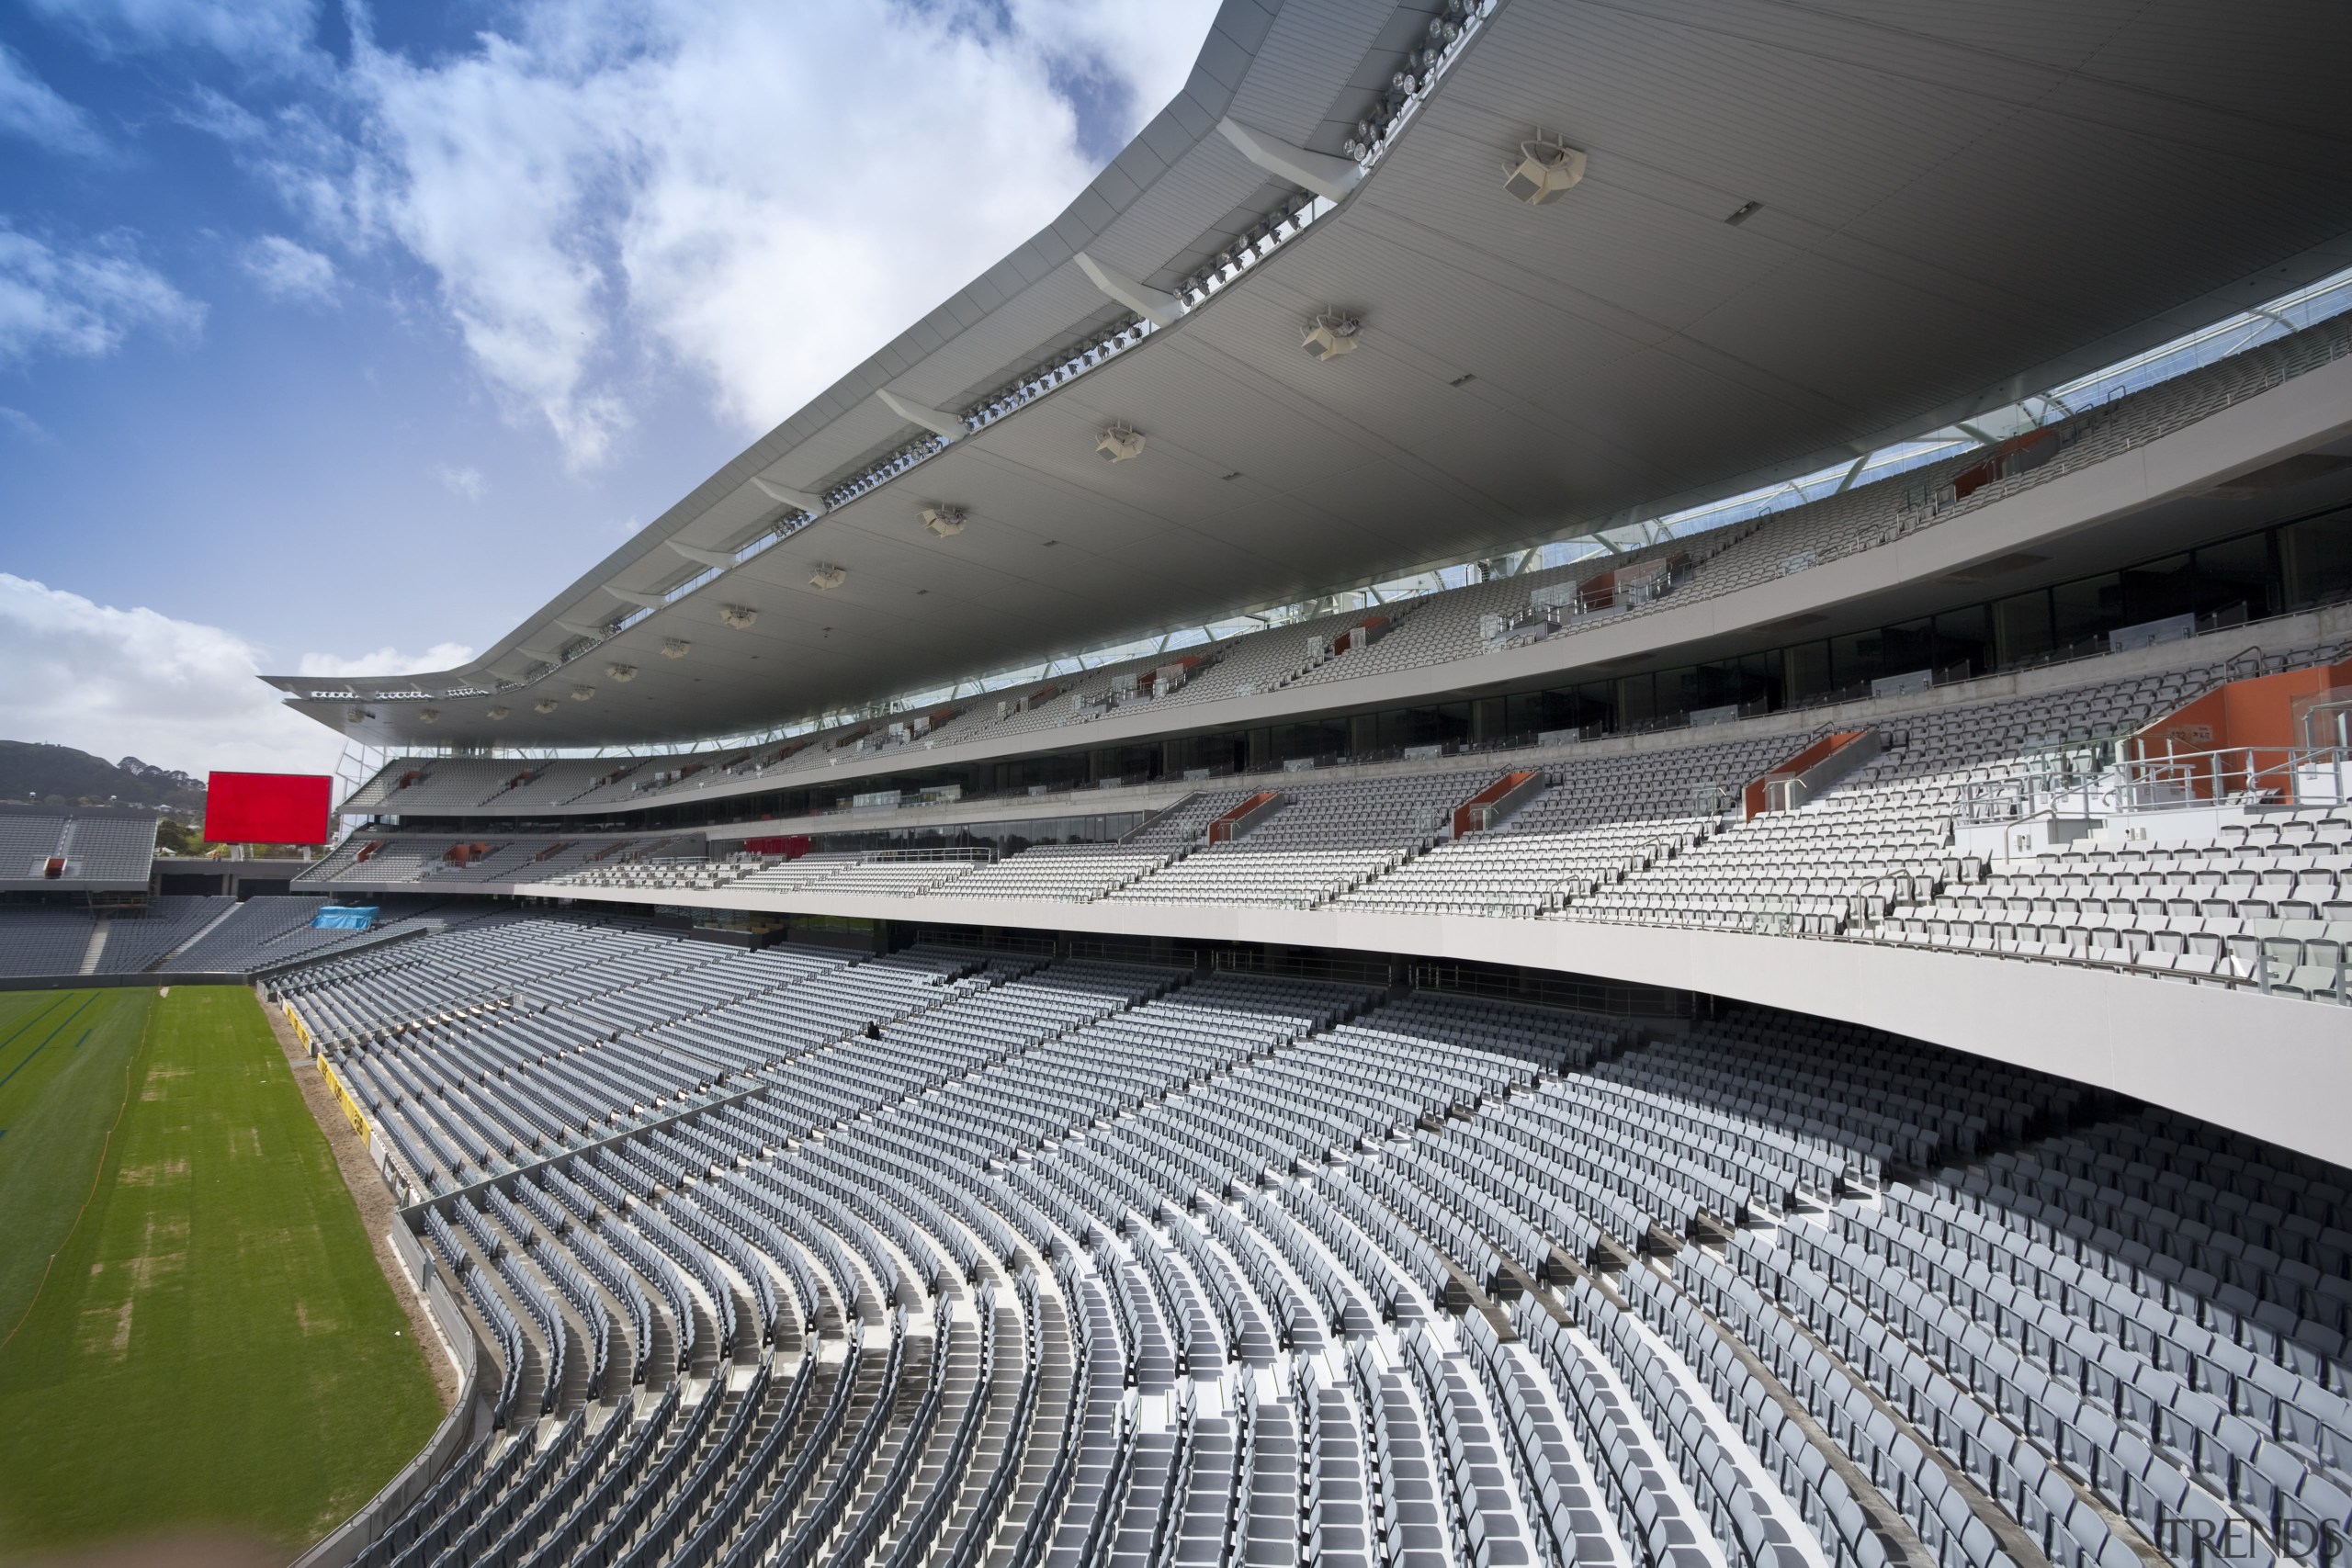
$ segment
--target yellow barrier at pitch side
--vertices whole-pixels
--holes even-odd
[[[317,1058],[319,1069],[356,1132],[363,1138],[368,1136],[368,1126],[360,1106],[342,1083],[324,1057]]]

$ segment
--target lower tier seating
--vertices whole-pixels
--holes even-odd
[[[944,1563],[1621,1564],[1630,1568],[2101,1568],[2327,1560],[2352,1519],[2352,1172],[2024,1069],[1766,1009],[1637,1022],[1449,992],[922,945],[876,958],[787,943],[747,953],[612,919],[511,912],[281,973],[273,982],[388,1152],[418,1245],[492,1354],[491,1427],[401,1515],[377,1521],[360,1563]]]

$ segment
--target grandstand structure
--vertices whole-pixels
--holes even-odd
[[[2352,1501],[2352,192],[2334,110],[2352,38],[2321,17],[2301,39],[2228,7],[1995,10],[1232,0],[1185,89],[1057,223],[760,441],[463,669],[278,688],[368,753],[337,844],[277,898],[165,900],[122,963],[249,976],[298,1032],[398,1203],[394,1243],[465,1382],[457,1411],[419,1458],[307,1564],[1163,1568],[2195,1568],[2342,1560]],[[371,931],[314,929],[325,903],[376,905]]]
[[[157,826],[155,813],[127,807],[45,807],[0,802],[0,894],[74,894],[97,896],[144,893],[149,885]]]

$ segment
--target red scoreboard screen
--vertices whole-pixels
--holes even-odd
[[[205,840],[217,843],[272,843],[318,845],[327,842],[333,781],[329,776],[214,772],[209,774],[204,834]]]

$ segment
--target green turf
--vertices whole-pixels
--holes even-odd
[[[322,1535],[379,1488],[421,1447],[440,1418],[429,1371],[375,1258],[333,1156],[251,992],[237,987],[175,987],[167,998],[145,989],[0,995],[0,1336],[13,1335],[0,1349],[0,1557],[184,1527],[246,1530],[295,1549]]]

